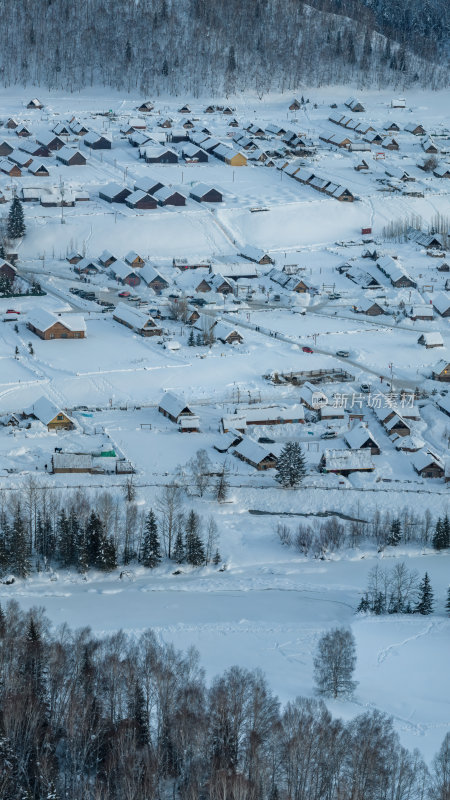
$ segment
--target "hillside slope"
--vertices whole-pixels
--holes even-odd
[[[227,94],[248,89],[263,95],[269,91],[292,91],[302,86],[347,83],[376,86],[383,85],[406,86],[414,84],[435,88],[445,85],[448,65],[449,12],[442,0],[428,0],[426,8],[417,0],[387,4],[384,0],[313,0],[310,5],[297,0],[124,0],[86,0],[81,4],[69,3],[65,0],[18,0],[14,3],[0,0],[0,82],[4,85],[31,84],[72,91],[94,84],[103,84],[122,90],[156,94]]]

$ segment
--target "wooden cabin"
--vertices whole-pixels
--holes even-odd
[[[46,426],[48,431],[55,430],[72,430],[75,426],[70,417],[51,401],[47,398],[42,396],[27,408],[23,412],[23,419],[36,419]]]
[[[84,155],[77,149],[65,146],[56,152],[56,159],[66,166],[75,166],[86,165],[87,161]]]
[[[140,335],[146,337],[162,335],[162,329],[157,326],[152,316],[140,309],[134,308],[131,304],[122,302],[118,304],[113,313],[113,319],[118,322],[134,331]]]
[[[121,186],[115,183],[108,184],[99,191],[99,195],[100,199],[104,200],[110,203],[124,203],[131,193],[131,191],[126,187]]]
[[[100,150],[111,149],[112,145],[111,137],[102,134],[98,134],[92,131],[88,131],[84,137],[84,144],[88,147],[93,150]]]
[[[157,207],[158,204],[156,199],[152,196],[140,190],[137,190],[133,192],[126,198],[125,203],[129,208],[140,210],[145,210],[158,208]]]
[[[43,340],[66,339],[81,339],[85,338],[86,332],[86,324],[84,318],[80,315],[70,314],[56,315],[43,309],[38,309],[28,315],[27,327],[40,338]]]
[[[278,459],[276,455],[264,446],[245,436],[232,453],[238,458],[259,471],[263,471],[276,468]]]
[[[43,108],[44,107],[42,103],[36,98],[32,98],[28,103],[26,107],[30,110],[39,110]]]
[[[195,413],[190,408],[183,398],[167,391],[162,397],[159,404],[158,409],[159,412],[176,424],[178,424],[181,417],[186,416],[196,417]]]
[[[132,267],[134,269],[138,268],[142,268],[145,264],[145,260],[135,251],[129,251],[125,257],[125,263]]]

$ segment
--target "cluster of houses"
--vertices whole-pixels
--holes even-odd
[[[318,471],[346,476],[356,472],[373,472],[375,465],[374,457],[380,455],[381,449],[376,437],[365,422],[363,412],[351,415],[341,409],[334,409],[329,405],[327,396],[311,384],[305,384],[300,403],[289,407],[271,405],[240,407],[232,414],[224,415],[221,420],[220,433],[215,440],[213,446],[219,453],[230,453],[259,471],[276,468],[282,444],[277,444],[266,437],[255,441],[251,434],[253,428],[268,426],[272,427],[288,424],[303,424],[305,420],[305,408],[313,409],[320,414],[321,419],[344,419],[347,415],[349,427],[341,434],[346,447],[337,449],[325,448],[318,462]],[[441,457],[425,446],[423,440],[412,431],[411,422],[421,419],[417,409],[401,403],[395,405],[388,397],[379,396],[379,401],[373,407],[375,418],[383,427],[396,449],[408,453],[413,468],[421,478],[450,478],[450,473]],[[200,428],[199,418],[183,397],[166,391],[159,403],[159,412],[176,424],[179,430],[185,432],[198,432]],[[446,400],[445,413],[450,414],[450,401]],[[450,364],[445,364],[448,371],[450,376]],[[324,413],[328,407],[329,417]]]
[[[132,209],[143,210],[154,209],[160,206],[185,206],[188,196],[198,202],[216,203],[223,201],[223,193],[216,187],[199,182],[191,185],[179,187],[164,185],[161,181],[147,177],[142,177],[136,183],[133,190],[113,182],[106,185],[99,190],[99,197],[109,203],[123,203]]]
[[[299,163],[289,163],[283,167],[284,173],[297,181],[341,202],[354,202],[355,198],[354,194],[347,188],[328,179],[318,175],[309,168],[304,166],[303,162]]]
[[[372,145],[393,151],[399,151],[399,143],[391,134],[400,130],[400,127],[394,122],[389,122],[385,125],[382,133],[377,132],[374,126],[369,122],[363,122],[354,120],[353,118],[341,113],[334,112],[329,117],[329,121],[343,129],[341,133],[331,130],[327,133],[323,133],[320,137],[323,141],[351,151],[359,151],[370,150]]]

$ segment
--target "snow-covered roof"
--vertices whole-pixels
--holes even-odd
[[[62,141],[54,132],[47,132],[36,136],[36,141],[43,146],[47,147],[56,140],[60,141],[62,143],[63,139]]]
[[[143,257],[135,251],[131,250],[125,256],[125,261],[129,264],[133,263],[136,260],[140,260],[144,261]]]
[[[390,438],[394,445],[397,450],[404,450],[413,452],[419,450],[424,447],[425,443],[423,439],[419,436],[415,434],[412,434],[408,436],[401,436],[398,434],[392,434]]]
[[[197,430],[199,426],[199,417],[194,415],[185,416],[187,415],[183,415],[179,418],[178,423],[181,429],[186,430]]]
[[[363,423],[359,423],[344,435],[344,438],[346,442],[351,449],[359,449],[369,438],[375,447],[379,445],[369,430]]]
[[[79,153],[83,156],[84,160],[86,157],[76,148],[65,145],[56,152],[56,156],[58,160],[69,161],[75,154]]]
[[[84,139],[84,143],[88,145],[93,144],[97,142],[101,139],[104,139],[111,142],[112,138],[109,134],[103,133],[99,134],[94,131],[88,131],[85,135]]]
[[[106,249],[105,248],[99,257],[99,261],[103,263],[107,262],[110,258],[116,259],[114,258],[116,258],[112,252]]]
[[[426,346],[443,346],[444,342],[441,333],[432,331],[434,332],[426,332],[422,334],[420,338]]]
[[[241,248],[240,253],[243,257],[255,262],[258,263],[269,254],[267,252],[261,249],[249,244],[248,244]]]
[[[138,275],[132,267],[121,260],[117,260],[112,264],[108,268],[111,273],[122,280],[126,278],[131,275]]]
[[[254,464],[258,464],[265,459],[274,455],[271,450],[247,437],[245,437],[235,448],[234,452]]]
[[[147,159],[156,159],[160,158],[166,154],[169,153],[176,156],[178,161],[178,153],[170,147],[164,146],[155,145],[149,145],[140,148],[140,152],[141,156]]]
[[[208,157],[208,155],[204,149],[198,144],[191,142],[187,142],[183,144],[182,151],[183,156],[193,157],[201,153]]]
[[[44,309],[35,309],[28,314],[28,322],[38,330],[45,331],[52,327],[55,323],[60,323],[69,330],[74,332],[79,331],[86,331],[86,323],[83,316],[76,314],[66,314],[56,315]]]
[[[434,168],[434,174],[438,177],[442,177],[448,174],[450,174],[450,164],[446,163],[448,164],[442,164]]]
[[[162,181],[149,177],[144,176],[138,179],[135,184],[135,190],[140,190],[146,193],[150,193],[150,195],[157,185],[163,185]]]
[[[230,144],[221,143],[216,147],[214,149],[214,155],[218,156],[224,159],[230,159],[241,151],[234,149]],[[241,153],[246,159],[248,157],[243,153]]]
[[[168,285],[168,282],[154,266],[150,264],[145,264],[143,268],[141,269],[139,274],[147,285],[156,279],[165,283],[165,285]]]
[[[361,448],[363,449],[341,450],[324,450],[324,456],[325,468],[330,471],[343,470],[373,470],[374,465],[371,453],[369,448]]]
[[[327,419],[345,419],[345,412],[343,408],[337,406],[331,405],[325,405],[320,407],[320,416],[322,420]]]
[[[99,192],[109,198],[113,198],[128,188],[126,187],[114,182],[112,182],[100,188]]]
[[[63,412],[50,400],[46,396],[42,396],[28,407],[29,408],[24,409],[24,413],[28,416],[33,415],[44,424],[47,425],[59,415]]]
[[[437,292],[439,293],[433,294],[433,306],[440,314],[444,314],[450,307],[450,294],[442,292]]]
[[[258,277],[258,272],[256,266],[248,261],[244,263],[227,263],[218,259],[217,258],[217,263],[211,263],[210,273],[215,274],[220,273],[223,277],[237,279],[241,277],[254,278]]]
[[[450,361],[447,359],[439,359],[435,365],[433,367],[433,372],[437,374],[439,374],[446,370],[450,372]]]
[[[301,400],[312,408],[319,408],[327,404],[328,404],[328,399],[325,393],[312,384],[307,381],[300,387],[299,394]]]
[[[377,261],[377,265],[382,272],[394,283],[403,277],[408,278],[413,283],[414,283],[407,272],[401,264],[390,256],[386,255],[387,256],[380,257]]]
[[[217,273],[212,276],[210,275],[206,278],[205,278],[213,290],[218,291],[225,282],[234,291],[236,284],[232,278],[225,278],[221,273]]]
[[[55,470],[68,469],[75,469],[79,470],[83,469],[88,470],[92,468],[93,464],[93,457],[91,454],[83,453],[63,453],[55,452],[52,457],[53,467]]]
[[[245,414],[238,413],[238,414],[223,415],[222,420],[222,425],[224,429],[231,430],[241,430],[246,428],[246,422],[247,418]]]
[[[277,406],[273,406],[262,408],[257,406],[253,406],[245,410],[245,418],[247,422],[264,421],[276,420],[281,423],[289,422],[289,420],[304,420],[304,406],[300,404],[296,404],[289,407]]]
[[[431,453],[428,449],[423,449],[413,454],[411,458],[413,465],[417,472],[421,471],[425,468],[429,466],[435,465],[440,467],[444,470],[444,464],[442,459],[436,454]]]
[[[186,401],[183,397],[170,392],[165,392],[159,402],[159,407],[175,418],[177,418],[184,409],[187,408],[191,411]]]
[[[214,334],[215,338],[225,342],[231,334],[236,334],[242,338],[242,334],[235,328],[219,320],[214,327]]]
[[[413,132],[418,128],[422,128],[423,130],[423,126],[419,123],[415,122],[410,122],[405,125],[405,126],[404,130],[408,132]]]
[[[432,319],[433,317],[433,307],[430,305],[420,304],[422,305],[417,305],[412,307],[410,316],[414,318],[415,317],[427,318]]]
[[[396,426],[397,426],[399,422],[404,426],[409,429],[409,425],[405,420],[402,415],[396,412],[390,420],[386,421],[386,418],[384,421],[384,425],[387,431],[391,430]]]
[[[178,189],[172,186],[170,187],[164,186],[156,191],[155,191],[153,195],[158,201],[163,202],[176,193],[180,195],[186,199],[186,195]]]
[[[378,303],[374,300],[370,298],[362,298],[358,303],[358,310],[364,313],[366,312],[374,306],[378,306],[383,310],[379,303]]]
[[[120,302],[116,307],[113,313],[113,317],[118,320],[126,323],[136,330],[142,330],[146,328],[152,328],[157,327],[155,322],[150,314],[138,308],[135,308],[128,303]]]
[[[195,197],[201,197],[213,190],[215,188],[210,185],[203,183],[195,183],[191,188],[190,194]]]

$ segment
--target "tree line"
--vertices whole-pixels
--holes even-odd
[[[377,510],[370,516],[366,514],[366,519],[360,519],[360,507],[347,509],[347,519],[330,514],[325,520],[314,519],[314,524],[301,522],[295,527],[291,524],[279,521],[276,526],[276,535],[284,546],[291,547],[303,555],[321,559],[346,547],[356,548],[367,542],[373,542],[380,552],[387,547],[396,547],[400,545],[417,544],[424,546],[431,546],[438,551],[450,548],[450,520],[447,514],[434,521],[428,508],[424,514],[417,514],[409,508],[404,508],[400,513],[387,510],[383,512]]]
[[[158,640],[150,629],[136,638],[120,632],[98,638],[87,628],[73,631],[66,624],[55,630],[39,608],[24,613],[14,600],[0,611],[0,794],[3,800],[156,800],[170,797],[182,800],[357,800],[449,800],[450,733],[446,737],[429,770],[417,750],[410,752],[402,747],[390,717],[371,709],[351,720],[333,719],[322,700],[297,698],[282,708],[261,671],[231,667],[207,684],[195,649],[184,653]],[[345,631],[337,630],[322,638],[316,658],[333,656],[333,646],[349,645],[347,668],[352,666],[351,642],[344,642]],[[330,686],[341,687],[340,676],[332,677]]]
[[[433,611],[435,602],[430,580],[427,571],[420,582],[417,570],[409,570],[403,561],[391,568],[385,567],[378,564],[369,572],[368,587],[361,600],[357,609],[358,613],[369,611],[377,615],[385,614],[414,613],[424,615],[430,615]],[[447,591],[446,610],[450,615],[450,586]]]
[[[448,73],[448,8],[438,0],[428,0],[425,11],[419,0],[390,2],[386,0],[314,0],[308,3],[297,0],[231,0],[215,3],[201,0],[121,0],[120,15],[111,15],[105,0],[84,0],[82,5],[59,0],[36,3],[32,0],[0,1],[1,25],[0,34],[0,79],[3,85],[31,85],[76,92],[85,87],[97,85],[154,96],[188,94],[217,96],[251,89],[260,96],[272,91],[293,92],[300,86],[318,86],[358,82],[361,86],[422,85],[432,89],[445,85]]]
[[[33,569],[39,571],[58,567],[75,569],[81,573],[93,568],[105,572],[115,569],[118,565],[141,564],[146,568],[156,568],[165,557],[175,563],[196,566],[221,563],[218,528],[212,516],[205,520],[193,510],[185,510],[183,492],[178,485],[164,487],[156,499],[155,510],[141,511],[134,501],[134,487],[126,486],[127,501],[106,491],[90,496],[80,491],[67,495],[62,502],[50,488],[40,487],[30,481],[23,490],[14,493],[0,492],[0,576],[26,578]]]

